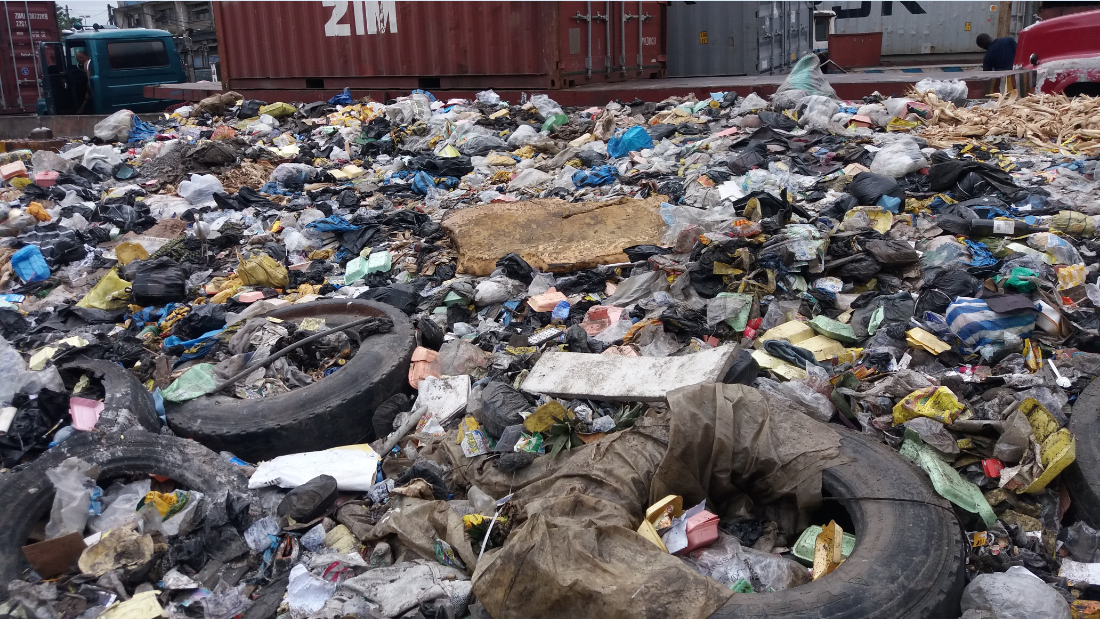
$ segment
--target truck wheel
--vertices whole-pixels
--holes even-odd
[[[1068,427],[1077,440],[1075,461],[1061,474],[1071,499],[1071,509],[1075,510],[1080,518],[1093,527],[1100,527],[1100,378],[1089,384],[1076,400]]]
[[[215,451],[227,450],[248,461],[257,461],[291,453],[323,449],[362,441],[373,434],[372,417],[376,408],[406,386],[411,355],[415,345],[414,329],[407,316],[392,306],[371,301],[326,299],[306,304],[284,306],[265,315],[285,320],[295,320],[313,317],[324,318],[328,328],[364,317],[388,317],[394,325],[390,331],[367,337],[347,364],[321,381],[277,396],[253,400],[243,400],[221,395],[209,395],[182,403],[165,403],[169,426],[176,434],[197,440]]]
[[[160,432],[161,424],[152,396],[132,373],[115,363],[104,360],[92,359],[79,359],[63,365],[63,370],[85,370],[101,380],[105,391],[104,408],[96,425],[96,430],[110,436],[121,434],[130,429],[138,426],[154,433]]]
[[[247,477],[234,465],[197,443],[171,436],[151,434],[140,430],[132,430],[123,437],[114,436],[108,437],[95,433],[79,433],[46,452],[36,460],[22,468],[0,475],[0,563],[0,587],[5,588],[11,580],[19,578],[29,567],[21,550],[38,522],[49,515],[55,489],[45,473],[70,457],[76,457],[86,462],[100,467],[99,480],[133,474],[155,474],[170,477],[184,487],[215,498],[226,492],[244,498],[249,496]]]
[[[841,436],[841,452],[852,461],[823,471],[823,488],[827,502],[836,500],[846,508],[854,524],[857,546],[849,558],[834,572],[809,584],[780,592],[733,596],[711,619],[761,617],[791,619],[905,619],[958,617],[964,578],[964,555],[959,526],[949,503],[935,493],[925,473],[876,440],[854,432],[837,429]]]

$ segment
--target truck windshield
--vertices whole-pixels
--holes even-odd
[[[169,58],[163,41],[156,40],[148,41],[125,41],[108,43],[108,56],[110,67],[114,70],[136,69],[158,67],[165,67],[169,65]]]

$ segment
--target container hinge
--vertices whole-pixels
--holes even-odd
[[[641,20],[644,22],[648,21],[654,17],[647,12],[641,15]]]
[[[578,21],[589,22],[591,19],[591,15],[582,15],[578,10],[576,14],[571,18]]]
[[[592,17],[593,21],[601,21],[605,22],[609,21],[608,17],[598,12],[597,12],[595,16]]]
[[[638,15],[634,15],[629,13],[630,12],[626,12],[623,16],[623,22],[627,22],[638,17]]]

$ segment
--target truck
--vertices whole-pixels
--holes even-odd
[[[186,78],[171,34],[163,29],[98,29],[76,31],[64,37],[62,41],[47,41],[37,44],[42,96],[38,112],[45,114],[110,114],[122,109],[138,112],[153,112],[161,110],[176,102],[168,99],[151,99],[144,96],[143,89],[148,85],[184,82]]]
[[[1100,96],[1100,11],[1090,11],[1044,20],[1025,28],[1019,33],[1014,64],[1016,68],[1036,71],[1035,89],[1039,92],[1058,94]]]

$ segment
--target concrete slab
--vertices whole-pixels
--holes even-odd
[[[615,355],[557,352],[544,353],[521,386],[522,391],[564,398],[588,398],[607,401],[663,401],[670,390],[692,385],[719,382],[736,359],[738,347],[730,345],[682,356],[666,357],[627,357]]]

